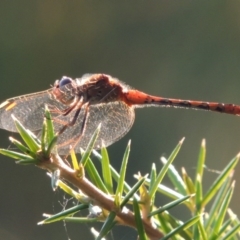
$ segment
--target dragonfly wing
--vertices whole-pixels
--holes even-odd
[[[103,143],[108,146],[115,142],[125,135],[128,132],[132,125],[135,117],[134,108],[127,105],[123,102],[114,102],[101,104],[91,105],[89,109],[89,116],[86,122],[86,128],[84,134],[79,138],[82,128],[82,123],[84,116],[85,111],[84,107],[82,108],[76,123],[72,126],[69,126],[66,131],[59,135],[58,144],[58,150],[59,154],[68,154],[70,145],[75,145],[76,143],[75,150],[76,152],[80,152],[80,147],[85,150],[94,132],[101,122],[101,128],[100,133],[95,145],[95,149],[99,149]],[[74,113],[69,114],[71,115],[65,116],[60,116],[59,119],[67,122],[73,117]],[[56,131],[62,127],[62,124],[54,123]]]
[[[134,108],[127,105],[123,102],[117,100],[116,102],[96,104],[89,106],[89,114],[86,123],[84,134],[80,137],[80,134],[82,130],[84,116],[86,112],[84,106],[82,108],[77,120],[73,126],[69,126],[58,138],[58,150],[59,154],[68,154],[70,145],[75,146],[75,151],[80,153],[80,147],[85,150],[94,132],[101,122],[101,128],[100,133],[95,145],[95,149],[100,148],[103,142],[107,147],[122,137],[128,132],[132,125],[135,117]],[[64,105],[51,98],[51,88],[50,90],[45,91],[21,96],[9,99],[0,104],[0,128],[5,129],[9,131],[16,132],[15,124],[11,117],[12,113],[24,126],[32,131],[41,130],[43,122],[45,105],[51,105],[63,111]],[[58,132],[63,126],[65,124],[70,123],[74,116],[75,112],[74,110],[65,116],[52,113],[52,118],[57,119],[54,123],[55,132]]]
[[[43,121],[44,115],[45,104],[48,104],[56,106],[60,104],[55,100],[50,98],[50,93],[51,89],[46,91],[40,92],[21,96],[9,99],[4,102],[0,105],[0,128],[10,131],[16,132],[15,124],[11,117],[12,113],[24,126],[32,131],[38,130],[42,128]]]

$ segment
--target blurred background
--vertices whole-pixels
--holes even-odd
[[[236,0],[228,1],[137,1],[65,1],[61,0],[55,1],[11,1],[1,0],[0,5],[0,100],[19,95],[44,90],[64,75],[75,78],[87,73],[106,73],[116,77],[133,87],[151,94],[166,97],[223,102],[239,104],[240,74],[240,2]],[[162,166],[159,160],[161,156],[167,157],[183,136],[187,138],[174,164],[180,170],[184,166],[190,175],[194,176],[201,141],[205,137],[207,145],[207,167],[214,170],[221,170],[240,150],[240,117],[222,114],[181,109],[159,108],[136,109],[136,120],[130,132],[122,139],[108,148],[112,164],[116,169],[120,168],[122,155],[129,139],[132,140],[131,152],[126,179],[132,184],[136,183],[132,175],[140,171],[143,175],[150,171],[152,163],[156,162],[158,171]],[[72,206],[72,202],[58,190],[54,193],[51,188],[50,181],[45,172],[32,166],[24,167],[15,164],[13,160],[0,156],[0,239],[18,240],[43,239],[93,239],[89,230],[92,225],[86,225],[57,223],[44,226],[37,226],[37,222],[43,220],[42,213],[55,213],[63,208]],[[231,206],[234,212],[240,215],[239,195],[240,187],[240,168],[238,165],[235,175],[237,182]],[[114,239],[136,239],[135,231],[117,227],[113,233]],[[186,220],[190,217],[184,207],[171,210],[179,219]],[[204,182],[205,191],[218,175],[206,170]],[[0,147],[9,147],[8,136],[13,135],[1,129]],[[158,205],[167,203],[170,199],[159,197]],[[101,227],[101,224],[94,225],[98,231]],[[171,186],[166,178],[164,184]]]

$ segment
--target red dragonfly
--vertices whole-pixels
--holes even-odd
[[[101,122],[101,128],[99,136],[95,146],[96,149],[100,148],[102,142],[108,146],[120,139],[129,131],[134,121],[135,115],[134,109],[138,107],[151,106],[159,106],[174,107],[198,109],[207,110],[236,115],[240,115],[240,106],[232,104],[175,99],[152,96],[140,91],[131,88],[117,79],[105,74],[87,74],[81,78],[73,79],[65,76],[60,80],[56,80],[53,87],[45,91],[20,96],[8,99],[0,105],[0,128],[10,131],[16,132],[15,124],[12,120],[11,113],[27,128],[33,131],[41,130],[44,114],[45,104],[49,106],[54,122],[55,131],[59,133],[58,143],[58,150],[59,154],[68,154],[70,145],[74,146],[76,152],[80,152],[80,147],[85,149],[93,133]]]

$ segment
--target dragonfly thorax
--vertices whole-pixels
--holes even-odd
[[[120,96],[122,92],[122,87],[118,85],[114,84],[115,83],[111,81],[111,77],[107,75],[103,74],[94,74],[82,85],[78,86],[79,96],[79,97],[82,96],[84,102],[87,102],[92,105],[95,104],[99,104],[111,102],[118,101]]]

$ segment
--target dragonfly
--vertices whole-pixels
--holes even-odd
[[[148,106],[163,107],[170,107],[205,110],[236,115],[240,115],[240,107],[239,105],[200,101],[176,99],[153,96],[130,87],[116,78],[109,75],[100,73],[101,74],[86,74],[79,78],[73,79],[64,75],[60,80],[56,80],[52,88],[44,91],[24,95],[8,99],[0,104],[0,128],[13,132],[17,131],[11,116],[13,114],[25,127],[34,132],[41,130],[44,117],[45,106],[48,105],[52,116],[54,128],[58,135],[57,146],[59,154],[68,154],[72,145],[76,152],[80,152],[80,148],[86,149],[93,133],[101,122],[101,127],[99,135],[94,147],[96,149],[101,148],[102,144],[109,146],[124,136],[129,131],[133,124],[135,117],[135,108]]]

